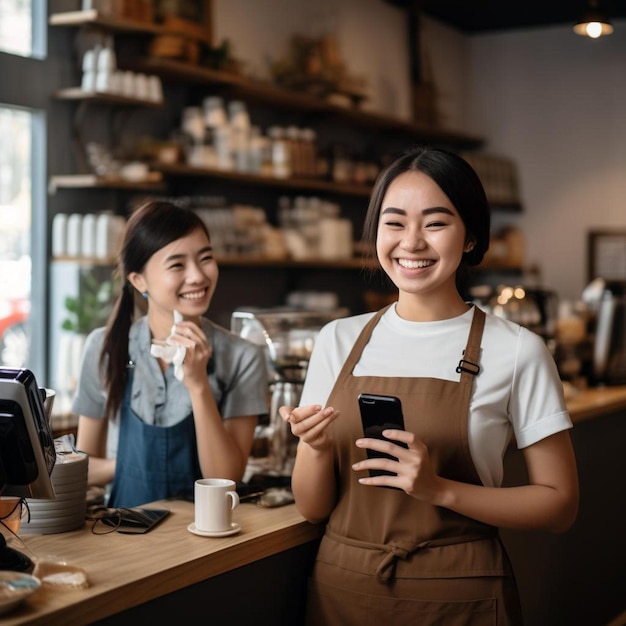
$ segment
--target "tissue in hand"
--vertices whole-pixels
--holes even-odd
[[[186,347],[171,341],[171,338],[175,331],[175,324],[182,321],[183,317],[176,309],[174,312],[174,324],[171,329],[170,334],[163,343],[151,343],[151,355],[157,358],[161,358],[168,363],[173,363],[175,377],[182,382],[184,374],[182,365],[185,357]]]

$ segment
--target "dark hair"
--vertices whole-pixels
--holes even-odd
[[[404,153],[382,171],[379,175],[372,191],[363,229],[363,241],[374,257],[377,236],[378,224],[383,200],[389,186],[400,175],[406,172],[421,172],[432,178],[450,200],[459,214],[466,228],[468,240],[475,242],[472,250],[464,253],[456,275],[457,288],[462,294],[466,287],[470,266],[476,266],[481,262],[489,246],[490,224],[490,209],[483,186],[473,168],[459,155],[443,149],[424,146],[417,146]]]
[[[114,418],[122,402],[126,380],[129,357],[128,346],[128,336],[134,318],[135,302],[135,290],[126,278],[133,272],[142,272],[153,254],[168,244],[189,234],[197,229],[201,229],[210,238],[207,226],[193,210],[165,201],[150,201],[137,208],[128,219],[124,234],[117,272],[122,280],[122,287],[108,321],[99,362],[107,394],[105,413],[107,417]]]

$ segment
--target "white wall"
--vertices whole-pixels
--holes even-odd
[[[494,229],[508,222],[521,226],[526,238],[527,262],[540,265],[544,284],[557,290],[561,298],[578,299],[587,281],[586,239],[588,230],[615,227],[626,229],[626,21],[616,21],[614,35],[595,41],[575,35],[569,26],[513,31],[468,37],[434,20],[423,19],[423,39],[436,87],[439,116],[443,127],[486,138],[485,151],[513,158],[518,164],[524,212],[520,215],[494,214]],[[409,62],[405,12],[379,0],[219,0],[215,0],[215,39],[231,38],[236,56],[245,60],[247,70],[266,77],[268,61],[280,58],[287,48],[289,37],[294,32],[317,35],[328,32],[335,33],[349,71],[369,76],[370,98],[365,107],[402,118],[410,118]]]
[[[587,234],[589,230],[613,227],[626,229],[626,21],[615,22],[615,34],[595,41],[575,35],[569,27],[554,27],[470,37],[471,91],[469,103],[469,125],[473,132],[488,138],[488,150],[513,157],[519,166],[524,212],[518,221],[527,239],[528,260],[540,263],[545,284],[556,288],[561,298],[578,299],[587,280]]]
[[[291,35],[295,33],[313,36],[328,34],[335,35],[339,43],[339,50],[350,73],[367,76],[368,82],[368,99],[362,108],[382,112],[402,118],[410,118],[408,37],[405,12],[381,0],[214,0],[214,37],[217,44],[227,37],[232,41],[235,57],[245,60],[245,71],[261,78],[267,77],[269,64],[285,57]]]

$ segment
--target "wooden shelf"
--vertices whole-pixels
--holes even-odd
[[[106,16],[99,14],[97,10],[93,9],[92,10],[76,11],[71,11],[52,14],[49,18],[49,26],[56,26],[72,27],[87,26],[94,26],[103,28],[112,32],[144,34],[150,35],[157,34],[164,34],[168,31],[158,24],[128,19],[115,18]]]
[[[316,192],[327,192],[342,195],[367,198],[371,191],[371,186],[334,182],[315,179],[297,178],[278,178],[237,172],[233,171],[191,166],[184,164],[172,164],[152,163],[151,169],[161,172],[164,176],[173,177],[205,177],[239,182],[246,185],[259,186]]]
[[[496,200],[490,200],[491,209],[494,211],[503,212],[509,212],[514,213],[523,211],[523,205],[519,202],[504,202]]]
[[[166,188],[162,181],[156,182],[149,181],[143,182],[128,181],[123,179],[117,179],[105,178],[90,174],[83,175],[62,175],[52,176],[49,183],[49,192],[53,194],[58,188],[75,189],[112,189],[125,190],[148,191],[164,191]]]
[[[201,67],[178,61],[157,58],[135,59],[121,59],[117,62],[126,69],[134,71],[158,75],[165,81],[204,84],[209,84],[226,88],[232,96],[271,105],[278,108],[323,114],[360,127],[383,132],[405,133],[413,138],[451,145],[460,148],[476,148],[483,144],[483,139],[443,129],[426,127],[415,123],[383,115],[335,105],[310,95],[279,88],[272,84],[253,81],[237,75]]]
[[[258,267],[284,269],[324,269],[335,270],[339,269],[356,270],[374,269],[378,268],[378,262],[371,263],[361,258],[339,259],[335,260],[317,259],[302,260],[286,259],[275,259],[257,256],[217,256],[217,262],[219,266],[228,267]]]
[[[373,185],[361,185],[350,183],[341,183],[311,178],[279,178],[218,169],[193,166],[181,163],[169,164],[155,162],[150,165],[152,170],[158,171],[167,177],[202,177],[233,181],[252,186],[259,186],[316,192],[326,192],[338,195],[367,198],[370,196]],[[499,211],[521,212],[522,208],[520,203],[492,203],[492,210]]]
[[[505,261],[500,261],[496,259],[486,258],[474,269],[478,271],[495,271],[516,273],[520,273],[523,271],[523,267],[509,263]]]
[[[258,256],[236,256],[232,255],[226,256],[217,255],[216,259],[219,265],[225,267],[258,267],[287,269],[291,268],[328,269],[344,269],[349,270],[372,269],[378,268],[377,262],[369,262],[361,258],[356,258],[331,260],[318,258],[305,260],[295,260],[290,258],[280,259]],[[53,257],[52,262],[71,263],[87,266],[95,266],[116,267],[117,258],[75,257]]]
[[[220,266],[229,267],[251,267],[309,269],[341,269],[364,270],[381,270],[379,263],[376,259],[370,261],[360,257],[356,257],[348,259],[329,260],[323,259],[298,260],[290,259],[277,259],[255,256],[218,256],[217,261]],[[487,264],[483,263],[475,269],[479,271],[521,272],[523,268],[506,264],[499,264],[494,261]]]
[[[157,75],[171,82],[179,82],[216,85],[229,90],[233,97],[240,97],[252,101],[269,104],[277,108],[325,114],[362,127],[383,132],[406,133],[414,139],[441,143],[461,148],[476,148],[484,143],[484,139],[444,129],[427,127],[410,121],[402,120],[380,114],[363,111],[353,107],[343,107],[311,95],[278,87],[271,83],[254,81],[238,75],[168,59],[148,58],[144,59],[118,59],[118,64],[126,69]],[[143,33],[149,35],[168,33],[161,25],[132,20],[106,17],[94,10],[53,13],[49,19],[49,25],[67,27],[96,26],[115,32]]]
[[[106,258],[81,256],[77,257],[63,256],[56,256],[52,258],[52,262],[69,263],[75,263],[84,266],[90,267],[94,266],[113,267],[117,266],[117,259],[112,257]]]
[[[58,100],[69,101],[88,101],[117,106],[155,107],[156,108],[165,106],[163,101],[159,102],[152,100],[141,99],[110,93],[90,91],[86,91],[78,87],[73,87],[60,90],[54,93],[53,97]]]
[[[273,258],[260,256],[232,255],[217,255],[216,258],[219,265],[225,267],[257,267],[283,269],[329,269],[362,270],[379,270],[380,267],[376,259],[368,260],[361,257],[355,257],[347,259],[329,259],[315,258],[303,260],[297,260],[290,258]],[[114,258],[105,259],[93,257],[54,257],[53,262],[72,262],[88,266],[115,266],[118,261]],[[482,263],[475,269],[479,270],[521,272],[523,268],[506,264],[500,264],[496,262]]]

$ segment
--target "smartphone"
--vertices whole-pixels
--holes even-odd
[[[129,509],[122,509],[120,514],[121,518],[118,520],[111,518],[104,518],[102,523],[116,528],[117,532],[125,534],[144,534],[153,528],[166,517],[171,512],[165,509],[131,508]]]
[[[384,429],[395,429],[404,430],[404,421],[401,403],[398,397],[378,394],[359,394],[358,400],[364,436],[370,438],[377,438],[383,440],[388,440],[381,434]],[[398,459],[389,454],[367,449],[367,458],[386,458],[394,460]],[[395,473],[384,470],[369,470],[369,476],[396,475]],[[394,442],[406,448],[406,443]]]

